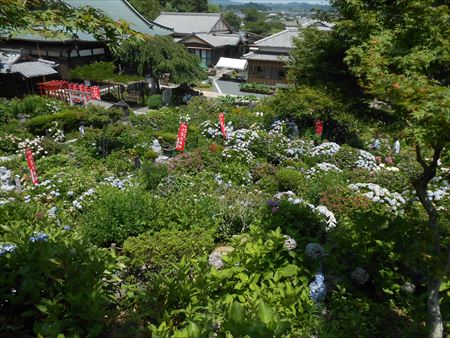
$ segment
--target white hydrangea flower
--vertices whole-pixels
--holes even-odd
[[[284,245],[285,249],[289,251],[293,251],[297,246],[297,242],[294,239],[287,235],[282,236],[285,238]]]
[[[340,150],[340,146],[336,143],[332,142],[326,142],[314,147],[311,151],[311,155],[314,156],[327,155],[331,156],[335,154]]]
[[[313,167],[306,171],[306,174],[308,178],[312,177],[318,174],[325,172],[342,172],[342,170],[335,165],[330,163],[324,162],[317,164]]]

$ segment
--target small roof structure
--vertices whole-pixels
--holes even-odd
[[[39,61],[32,61],[30,62],[23,62],[12,65],[11,73],[19,73],[25,77],[30,78],[50,75],[59,74],[53,67],[58,66],[54,63],[52,65],[47,62]]]
[[[0,49],[0,74],[18,73],[26,78],[30,78],[43,76],[57,74],[57,72],[54,68],[58,66],[55,62],[49,61],[41,59],[35,60],[29,60],[32,58],[27,58],[27,61],[23,61],[24,55],[21,50],[13,49]]]
[[[231,58],[221,57],[217,63],[215,67],[218,68],[223,68],[239,70],[243,70],[247,69],[248,61],[244,59],[237,59]]]
[[[291,28],[291,27],[287,29],[257,41],[254,44],[255,46],[260,47],[281,48],[290,49],[294,47],[293,39],[299,35],[299,31],[298,28]]]
[[[215,34],[197,33],[193,33],[181,39],[178,39],[177,43],[183,43],[194,42],[195,39],[199,39],[214,48],[226,46],[235,46],[239,44],[242,40],[239,34]]]
[[[224,68],[240,70],[244,70],[246,69],[248,64],[247,60],[237,59],[236,59],[221,57],[217,63],[215,68]]]
[[[176,33],[181,34],[204,33],[209,33],[213,31],[216,26],[222,21],[223,21],[226,26],[228,31],[232,31],[223,19],[220,13],[198,13],[176,12],[162,12],[155,20],[156,23],[171,28]]]
[[[243,58],[246,60],[264,61],[275,62],[285,62],[290,58],[286,55],[263,54],[260,54],[251,52],[244,55],[243,54]]]

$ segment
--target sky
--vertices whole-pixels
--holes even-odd
[[[232,0],[238,2],[243,2],[247,3],[248,2],[263,3],[268,2],[275,3],[279,3],[298,2],[302,2],[312,4],[325,5],[329,5],[329,4],[328,0]]]

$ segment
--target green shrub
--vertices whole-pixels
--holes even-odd
[[[128,152],[123,150],[112,152],[112,153],[106,157],[105,162],[106,167],[115,174],[119,176],[126,174],[134,169],[134,164]]]
[[[163,178],[167,177],[168,173],[168,169],[166,165],[160,165],[147,162],[142,166],[142,177],[144,186],[146,190],[151,190],[156,188]]]
[[[298,192],[300,186],[304,180],[303,174],[296,170],[285,168],[281,168],[276,174],[276,178],[278,182],[278,187],[279,191],[289,191]]]
[[[247,92],[265,94],[272,94],[274,91],[274,89],[266,85],[257,83],[243,83],[241,84],[240,85],[240,90],[243,92]]]
[[[142,234],[136,237],[130,237],[124,242],[123,249],[124,253],[130,257],[131,267],[139,271],[144,265],[144,270],[156,272],[164,274],[169,274],[174,268],[173,263],[178,262],[184,257],[193,258],[207,254],[214,248],[214,230],[195,229],[182,231],[170,230],[163,230],[159,232]]]
[[[345,144],[343,145],[342,145],[338,152],[333,156],[333,161],[335,165],[342,169],[350,169],[355,167],[356,166],[356,162],[358,159],[358,154],[359,156],[358,150],[349,146]]]
[[[229,247],[217,248],[222,252],[219,256],[224,266],[218,268],[208,265],[208,257],[189,262],[184,260],[177,265],[176,274],[173,278],[165,278],[159,282],[160,296],[164,302],[164,316],[155,306],[147,308],[152,318],[163,318],[155,324],[148,325],[154,336],[177,337],[209,337],[215,332],[218,336],[247,337],[309,337],[317,328],[318,321],[314,313],[315,309],[309,297],[308,283],[310,272],[306,269],[300,268],[301,256],[294,251],[288,251],[284,246],[285,238],[279,229],[270,232],[256,227],[251,229],[250,233],[235,237]],[[155,296],[153,289],[147,296]],[[175,319],[177,324],[173,325]]]
[[[156,151],[151,150],[147,150],[144,155],[144,159],[147,160],[153,161],[154,160],[158,157],[158,153],[154,152]]]
[[[93,155],[104,157],[115,151],[126,149],[131,149],[136,142],[138,136],[129,126],[118,123],[114,124],[109,124],[101,129],[88,129],[82,139],[82,141],[88,149],[92,150]]]
[[[157,94],[149,96],[146,100],[146,105],[151,109],[158,109],[162,107],[163,106],[163,102],[162,95],[158,94]]]
[[[123,191],[112,187],[104,187],[98,192],[98,197],[87,209],[81,220],[82,232],[87,239],[91,242],[98,245],[107,246],[112,243],[116,243],[120,245],[130,236],[134,236],[150,230],[152,221],[155,217],[154,207],[152,198],[149,194],[142,190],[137,188],[129,188]]]
[[[154,136],[160,138],[165,142],[173,144],[176,142],[177,138],[177,134],[172,133],[155,131],[155,132],[152,133]]]
[[[34,134],[40,134],[44,133],[45,129],[51,128],[53,122],[57,121],[59,125],[66,131],[71,131],[77,129],[80,123],[80,122],[84,120],[84,113],[68,110],[57,113],[45,115],[37,116],[31,119],[26,122],[26,127]]]
[[[22,223],[11,223],[2,238],[2,242],[11,243],[16,246],[12,252],[0,255],[2,270],[0,277],[0,331],[3,337],[27,337],[31,336],[56,337],[62,334],[73,337],[97,337],[104,331],[107,317],[114,291],[112,271],[118,271],[118,266],[109,252],[87,244],[71,230],[44,228],[42,232],[32,232],[40,230],[31,226],[24,227]]]

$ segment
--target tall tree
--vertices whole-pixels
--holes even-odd
[[[230,11],[227,11],[223,16],[225,20],[233,29],[234,30],[238,31],[240,28],[241,22],[241,18],[237,15],[234,13]]]
[[[431,235],[431,252],[432,260],[428,268],[428,295],[427,299],[429,336],[434,338],[443,337],[443,322],[439,302],[439,292],[442,281],[447,277],[450,265],[450,248],[448,244],[448,230],[441,227],[442,216],[428,196],[428,184],[436,176],[438,163],[444,150],[450,146],[450,91],[448,85],[450,67],[450,19],[447,1],[441,0],[414,0],[402,1],[380,0],[332,0],[332,4],[338,9],[343,18],[338,24],[337,31],[341,39],[350,45],[344,60],[366,92],[390,104],[404,121],[404,132],[415,147],[416,159],[422,169],[412,178],[412,185],[420,202],[427,214],[429,230]]]
[[[153,37],[147,37],[145,41],[135,40],[125,41],[117,51],[117,56],[120,62],[133,68],[140,74],[145,75],[150,74],[156,82],[156,86],[159,90],[159,81],[167,75],[169,81],[176,84],[188,83],[189,84],[205,78],[205,72],[200,65],[200,59],[195,55],[188,52],[184,46],[174,42],[172,38],[163,36],[155,36]]]

